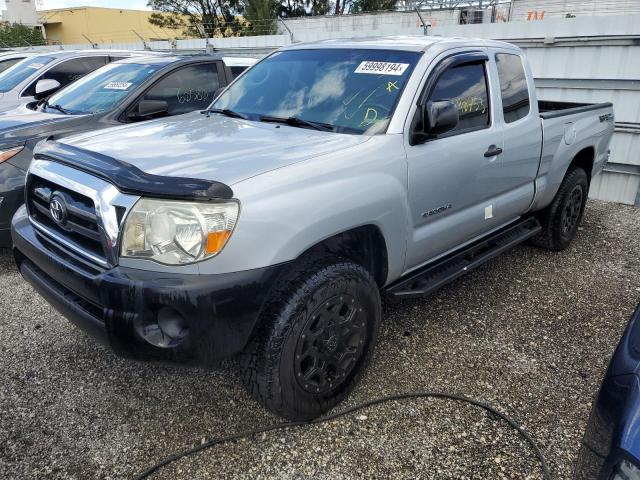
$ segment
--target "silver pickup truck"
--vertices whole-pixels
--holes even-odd
[[[526,239],[551,251],[567,248],[581,221],[591,179],[607,161],[614,124],[612,104],[590,105],[537,101],[532,76],[521,50],[504,42],[422,37],[400,37],[299,44],[276,51],[237,78],[207,110],[39,144],[26,179],[26,205],[15,215],[12,225],[15,258],[23,276],[62,314],[121,354],[138,359],[170,359],[210,364],[239,354],[244,383],[257,400],[276,413],[296,421],[317,417],[345,398],[360,377],[372,353],[381,316],[381,294],[393,297],[424,295]]]

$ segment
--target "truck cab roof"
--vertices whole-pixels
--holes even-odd
[[[334,39],[300,43],[285,47],[282,50],[338,48],[355,49],[371,49],[394,50],[424,52],[435,45],[440,46],[443,50],[451,48],[476,46],[479,47],[495,47],[517,49],[514,45],[506,42],[476,38],[467,38],[413,35],[413,36],[362,37],[346,39]]]

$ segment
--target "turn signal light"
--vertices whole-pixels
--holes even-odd
[[[223,230],[225,231],[212,232],[208,234],[206,248],[206,253],[211,254],[219,252],[223,248],[231,234],[230,230]]]

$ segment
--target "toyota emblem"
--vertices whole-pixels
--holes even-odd
[[[55,223],[59,225],[63,225],[66,219],[66,207],[62,199],[58,196],[54,196],[51,201],[49,208],[51,216]]]

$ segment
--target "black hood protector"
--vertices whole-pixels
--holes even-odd
[[[57,162],[85,172],[112,183],[123,193],[160,198],[183,200],[206,201],[218,199],[233,199],[233,191],[229,186],[221,182],[190,178],[161,176],[147,173],[128,163],[99,153],[54,141],[47,141],[38,145],[34,153],[34,158]]]

